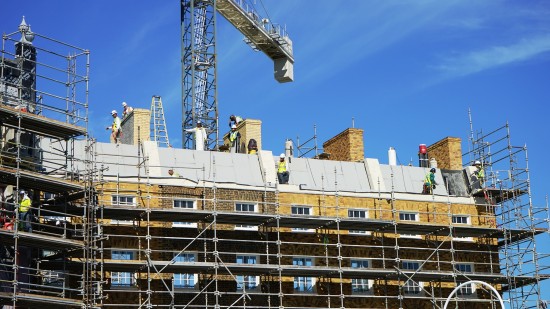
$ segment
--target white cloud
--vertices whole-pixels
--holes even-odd
[[[523,39],[513,45],[505,46],[495,46],[484,49],[455,56],[447,59],[440,65],[435,67],[442,72],[445,79],[469,75],[509,64],[528,60],[546,52],[550,51],[550,35],[540,35],[542,36],[533,37],[529,39]]]

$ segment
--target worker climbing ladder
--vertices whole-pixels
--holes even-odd
[[[153,96],[151,106],[151,140],[156,142],[159,147],[164,146],[169,147],[170,145],[166,125],[165,118],[163,110],[162,100],[160,96]]]

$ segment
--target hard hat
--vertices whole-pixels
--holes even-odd
[[[25,191],[24,190],[20,190],[19,193],[20,194],[25,194]]]
[[[477,159],[474,163],[474,165],[481,165],[481,162],[478,160]]]
[[[122,106],[126,107],[127,105],[127,103],[126,102],[122,102]]]
[[[112,110],[111,113],[112,115],[117,114],[117,111],[116,110]]]
[[[284,153],[281,153],[279,157],[284,159],[286,157]]]
[[[430,172],[435,173],[436,171],[436,169],[435,168],[431,168],[430,171]]]
[[[234,123],[231,127],[231,129],[236,129],[236,125]]]
[[[198,119],[197,124],[202,124],[201,120],[199,120]]]

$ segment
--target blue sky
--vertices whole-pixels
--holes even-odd
[[[305,140],[313,136],[313,125],[317,126],[319,144],[351,126],[353,117],[356,127],[364,129],[365,155],[387,163],[387,150],[391,146],[397,149],[399,163],[417,162],[418,143],[431,144],[447,136],[462,137],[464,150],[469,132],[468,107],[472,112],[474,129],[488,131],[510,122],[513,145],[528,145],[533,198],[535,204],[544,205],[548,188],[546,176],[550,174],[550,167],[546,162],[549,153],[550,71],[550,5],[547,1],[455,0],[381,1],[359,0],[262,0],[272,21],[286,25],[294,44],[295,83],[279,84],[273,79],[273,64],[265,55],[252,51],[242,40],[242,35],[220,16],[218,27],[218,100],[222,130],[228,116],[233,113],[246,118],[262,119],[263,125],[263,147],[278,153],[283,150],[285,138]],[[23,14],[34,31],[91,50],[90,115],[90,132],[101,141],[108,141],[108,133],[103,129],[111,122],[109,111],[120,108],[123,100],[135,107],[149,108],[152,95],[162,95],[171,143],[181,147],[181,121],[180,10],[178,1],[98,0],[94,1],[55,0],[45,1],[32,0],[23,2],[3,0],[0,12],[0,32],[15,32]],[[257,0],[256,5],[263,16],[262,1]]]

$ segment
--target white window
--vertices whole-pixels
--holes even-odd
[[[194,289],[197,283],[198,279],[198,274],[186,273],[173,273],[174,278],[173,282],[174,288],[181,289]],[[174,262],[179,263],[194,263],[196,260],[196,253],[179,253],[174,256]]]
[[[311,216],[313,211],[312,207],[308,206],[299,206],[293,205],[295,206],[291,206],[291,213],[292,215],[301,216]],[[297,232],[315,232],[315,229],[301,228],[292,228],[292,231]]]
[[[111,286],[118,287],[125,287],[134,286],[135,282],[134,274],[130,272],[111,272]],[[112,251],[111,255],[111,259],[116,260],[134,260],[134,251]]]
[[[315,277],[294,277],[294,290],[298,292],[309,293],[314,293]],[[300,266],[314,266],[314,259],[310,257],[293,257],[293,265]]]
[[[348,209],[348,217],[351,218],[368,218],[368,211],[363,209]],[[367,231],[355,230],[349,230],[349,234],[364,234],[362,235],[368,234]]]
[[[237,290],[249,290],[257,288],[259,285],[259,276],[237,275]],[[241,264],[257,264],[258,256],[252,255],[244,255],[238,254],[236,257],[236,263]]]
[[[463,274],[470,274],[474,272],[474,265],[470,263],[459,263],[455,265],[455,270],[460,273]],[[471,283],[463,286],[457,292],[458,295],[469,296],[474,295],[475,291],[475,284]]]
[[[402,221],[407,221],[418,222],[419,220],[419,214],[415,212],[399,212],[399,220]],[[421,238],[421,236],[416,234],[400,234],[400,237],[403,238]]]
[[[254,213],[258,211],[257,205],[252,203],[236,203],[235,206],[235,212],[245,212]],[[235,225],[235,229],[246,230],[258,230],[258,226],[248,225]]]
[[[363,279],[352,279],[351,283],[352,287],[352,293],[355,294],[366,294],[371,292],[373,283],[373,280]],[[370,266],[370,261],[368,260],[362,259],[359,259],[355,260],[351,260],[351,268],[369,268]]]
[[[418,282],[418,283],[413,280],[407,280],[403,286],[403,292],[406,294],[420,294],[422,290],[422,282]],[[404,270],[410,270],[415,271],[419,269],[420,267],[420,263],[415,261],[403,261],[402,264],[401,268]]]
[[[185,199],[175,199],[173,202],[173,208],[178,209],[196,209],[196,202],[195,200]],[[197,228],[197,223],[195,222],[173,222],[172,226],[175,227]]]
[[[456,225],[471,225],[471,216],[469,215],[453,215],[452,218],[452,223]],[[473,237],[453,237],[453,240],[458,241],[473,241]]]
[[[65,275],[64,273],[60,271],[46,270],[42,270],[38,272],[40,273],[39,274],[42,279],[42,284],[50,286],[61,287],[65,286]]]
[[[136,197],[134,196],[118,195],[112,195],[111,198],[111,202],[113,206],[136,206]],[[126,225],[130,225],[134,222],[131,220],[118,220],[112,219],[111,224]]]

